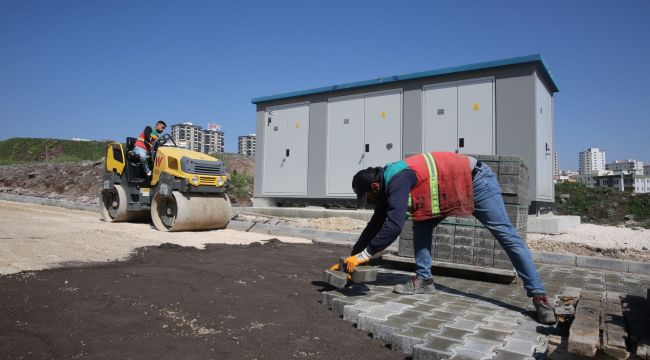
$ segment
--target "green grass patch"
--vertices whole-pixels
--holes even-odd
[[[12,138],[0,142],[0,164],[5,165],[9,165],[18,163],[37,162],[70,162],[88,160],[94,161],[102,158],[105,154],[106,148],[106,144],[102,142],[92,141],[76,141],[55,139],[37,138]]]

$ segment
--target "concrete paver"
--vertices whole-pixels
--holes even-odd
[[[412,356],[414,360],[423,359],[497,359],[570,358],[574,355],[567,350],[569,343],[567,333],[562,334],[560,327],[538,324],[534,318],[533,308],[520,283],[502,284],[434,275],[438,292],[428,295],[399,295],[391,292],[394,285],[408,280],[410,273],[382,268],[377,275],[377,280],[363,285],[355,284],[348,288],[323,292],[323,301],[336,313],[357,324],[358,328],[389,344],[393,350]],[[589,326],[590,341],[596,339],[596,347],[614,358],[627,354],[625,347],[625,336],[630,336],[641,345],[640,351],[646,351],[645,342],[650,332],[642,327],[650,308],[647,304],[646,289],[650,288],[650,276],[641,274],[620,273],[555,265],[541,265],[539,269],[546,286],[549,297],[560,305],[573,306],[580,297],[576,311],[576,334],[584,330],[581,324]],[[635,334],[623,334],[624,316],[629,319]],[[606,335],[599,345],[596,335],[602,327]],[[641,312],[642,316],[637,319],[632,315]],[[337,295],[327,295],[330,291]],[[554,336],[558,340],[549,340]]]

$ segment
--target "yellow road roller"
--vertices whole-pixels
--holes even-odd
[[[127,138],[125,145],[118,142],[108,142],[106,157],[106,171],[102,178],[100,197],[102,214],[105,221],[116,222],[142,220],[150,217],[157,230],[165,231],[204,230],[225,228],[231,217],[231,206],[226,191],[229,185],[224,164],[217,159],[202,153],[180,148],[169,134],[165,134],[154,142],[153,151],[147,159],[153,172],[151,177],[146,177],[139,158],[133,151],[136,138]]]

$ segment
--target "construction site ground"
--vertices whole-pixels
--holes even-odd
[[[342,247],[311,244],[308,240],[297,238],[268,239],[268,235],[226,230],[163,234],[147,224],[111,224],[100,221],[97,213],[0,200],[0,244],[0,350],[1,358],[111,358],[268,359],[311,358],[318,359],[347,358],[400,359],[413,353],[414,359],[449,358],[527,359],[546,354],[549,348],[556,354],[566,354],[561,344],[567,337],[566,329],[538,325],[531,316],[530,303],[520,283],[507,284],[435,274],[438,292],[432,295],[403,296],[391,293],[392,286],[407,279],[410,273],[384,268],[376,282],[337,291],[322,282],[323,269],[350,250]],[[650,285],[650,276],[544,265],[539,268],[550,295],[554,298],[565,290],[587,290],[645,299],[645,291]]]

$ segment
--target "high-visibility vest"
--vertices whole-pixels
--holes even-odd
[[[411,169],[416,175],[417,179],[416,185],[412,188],[409,194],[409,212],[414,221],[422,221],[449,215],[461,216],[473,214],[474,208],[474,202],[472,180],[468,156],[447,152],[433,152],[415,155],[387,165],[384,170],[384,181],[386,186],[394,175],[407,168]]]
[[[158,135],[159,135],[155,129],[156,128],[152,128],[152,132],[151,134],[148,142],[146,141],[144,131],[140,133],[134,145],[134,146],[142,148],[149,151],[153,145],[154,141],[158,139]]]

